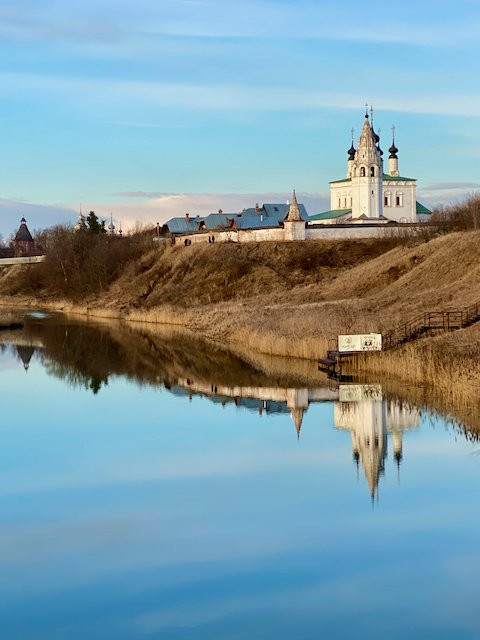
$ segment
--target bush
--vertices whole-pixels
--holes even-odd
[[[480,230],[480,193],[475,193],[466,197],[464,201],[440,208],[436,209],[433,213],[433,221],[447,222],[451,230],[456,231]]]
[[[47,293],[66,297],[76,301],[106,289],[129,263],[139,258],[145,251],[150,238],[140,234],[124,237],[114,236],[101,233],[93,233],[86,229],[74,232],[69,227],[57,226],[42,233],[42,242],[46,255],[45,262],[23,271],[24,275],[18,283],[19,290],[23,292],[43,290]]]

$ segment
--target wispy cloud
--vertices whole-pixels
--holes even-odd
[[[78,107],[90,107],[108,114],[112,106],[118,107],[126,100],[130,105],[220,111],[260,111],[267,112],[305,110],[326,108],[359,109],[359,95],[312,89],[299,89],[287,85],[269,87],[228,84],[199,84],[78,77],[74,78],[70,76],[3,72],[0,76],[4,94],[16,95],[21,91],[45,93],[50,92],[67,99]],[[460,115],[480,117],[480,95],[470,95],[410,96],[378,93],[371,96],[371,100],[384,111],[426,114]]]
[[[152,199],[165,197],[169,197],[176,194],[167,194],[160,192],[136,191],[123,191],[125,192],[112,193],[111,196],[116,197],[124,198],[143,199]]]
[[[253,207],[257,203],[284,203],[291,198],[291,193],[287,192],[248,193],[241,194],[235,193],[197,193],[159,194],[155,192],[135,191],[127,191],[115,195],[121,199],[119,202],[101,203],[93,203],[90,207],[99,212],[112,210],[115,223],[121,222],[124,229],[134,226],[137,222],[154,224],[158,222],[162,223],[172,217],[183,216],[187,213],[203,216],[221,209],[227,213],[234,213],[241,212],[244,208]],[[304,204],[310,214],[318,213],[329,208],[329,195],[325,193],[306,193],[297,192],[297,196],[300,202]],[[139,201],[135,203],[121,201],[125,199]]]
[[[440,182],[436,183],[433,183],[423,188],[422,187],[422,191],[442,191],[457,190],[459,189],[463,191],[466,189],[474,190],[480,188],[480,183],[474,182]]]
[[[470,16],[470,20],[462,19],[462,12],[457,10],[447,17],[433,4],[427,20],[418,23],[418,5],[411,2],[412,11],[404,11],[393,20],[384,10],[384,4],[375,0],[371,0],[368,11],[360,11],[349,3],[313,2],[309,0],[299,0],[294,4],[260,0],[204,0],[200,1],[142,0],[134,4],[125,2],[112,3],[108,0],[85,0],[81,2],[71,0],[65,10],[59,10],[59,3],[3,2],[0,8],[0,32],[5,37],[33,40],[61,41],[69,44],[79,42],[100,42],[124,45],[128,41],[135,40],[139,43],[149,35],[220,39],[245,38],[260,38],[270,40],[304,38],[318,38],[330,40],[374,42],[428,46],[457,46],[476,40],[479,24],[477,16]]]
[[[75,208],[63,205],[53,204],[49,205],[43,204],[38,204],[17,200],[0,199],[0,233],[5,240],[17,229],[21,218],[25,217],[31,230],[43,228],[56,224],[66,224],[72,222],[76,217]]]

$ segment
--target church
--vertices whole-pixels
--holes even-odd
[[[411,233],[430,220],[432,212],[417,201],[417,179],[400,175],[398,151],[396,144],[394,127],[386,171],[384,167],[383,152],[380,146],[380,137],[373,127],[373,108],[369,114],[367,109],[356,149],[353,136],[347,159],[346,177],[330,182],[330,210],[309,216],[303,204],[298,203],[295,191],[290,202],[284,203],[257,205],[241,212],[225,213],[221,210],[206,216],[192,216],[188,213],[183,217],[169,219],[161,228],[157,228],[157,240],[168,239],[174,243],[188,246],[195,243],[285,241],[313,239],[351,239],[376,238],[391,234],[395,227],[408,223]]]
[[[393,136],[389,154],[387,172],[384,173],[383,152],[380,146],[380,137],[373,128],[373,108],[370,114],[366,111],[357,149],[355,150],[352,130],[352,144],[348,152],[346,177],[330,182],[330,210],[310,217],[309,224],[374,223],[396,222],[401,223],[414,223],[427,221],[432,212],[416,200],[416,179],[401,176],[399,169],[398,149],[395,143],[395,128],[392,127]]]

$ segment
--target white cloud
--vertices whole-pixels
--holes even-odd
[[[23,4],[4,1],[0,11],[0,32],[4,38],[65,43],[71,46],[80,42],[88,46],[91,42],[106,43],[124,48],[126,43],[134,41],[141,48],[149,36],[161,36],[216,39],[247,38],[278,39],[306,37],[330,40],[372,42],[449,47],[476,43],[479,23],[478,17],[470,11],[467,19],[463,18],[467,12],[458,10],[450,16],[443,11],[428,12],[428,20],[422,20],[417,11],[404,11],[392,19],[379,2],[371,1],[367,12],[362,9],[355,11],[350,3],[309,2],[283,3],[261,0],[242,0],[162,1],[152,2],[141,0],[134,4],[118,0],[114,3],[110,0],[85,0],[81,2],[44,2],[40,8],[34,3]]]
[[[111,201],[92,201],[84,204],[84,212],[94,210],[99,217],[108,220],[111,211],[117,228],[120,223],[125,231],[139,223],[155,226],[156,222],[162,223],[172,217],[185,215],[188,211],[191,215],[206,215],[221,209],[227,213],[235,213],[259,203],[284,203],[291,197],[291,193],[282,192],[240,194],[224,193],[196,193],[164,194],[160,192],[149,192],[138,190],[113,194]],[[78,204],[38,204],[14,200],[0,200],[0,232],[6,240],[18,227],[20,218],[24,216],[30,229],[39,229],[58,224],[73,224],[78,216]],[[329,208],[329,195],[320,193],[296,193],[299,199],[306,207],[310,215]]]
[[[21,217],[25,217],[28,225],[31,230],[43,228],[57,224],[62,224],[71,222],[76,219],[75,208],[67,206],[55,204],[49,205],[32,203],[16,200],[0,199],[0,234],[3,236],[4,240],[8,240],[9,236],[18,229]]]
[[[226,213],[235,213],[259,203],[284,203],[291,198],[291,193],[282,192],[240,194],[224,193],[202,193],[160,194],[156,192],[131,191],[118,194],[122,199],[118,202],[104,203],[94,203],[88,206],[104,217],[112,210],[115,224],[121,223],[123,229],[131,228],[137,223],[151,223],[153,227],[157,221],[162,223],[172,217],[183,216],[188,212],[193,216],[198,215],[203,216],[221,209]],[[310,215],[329,209],[329,195],[324,193],[305,193],[297,192],[298,201],[305,205]],[[125,197],[136,202],[125,202]]]
[[[120,105],[141,106],[224,111],[258,111],[262,112],[338,108],[359,110],[359,96],[355,94],[332,92],[314,89],[300,89],[290,86],[250,86],[242,84],[203,84],[125,80],[40,74],[2,72],[0,76],[3,94],[17,97],[25,92],[28,97],[33,90],[39,94],[54,94],[77,108],[91,108],[93,114],[112,115],[112,109],[118,110]],[[388,98],[383,92],[369,96],[371,101],[384,111],[426,114],[453,115],[480,117],[480,93],[475,95],[452,95],[422,96],[417,93],[411,96],[389,94]],[[142,126],[142,122],[135,125]]]
[[[459,190],[465,191],[465,189],[474,190],[480,188],[480,183],[474,182],[439,182],[428,185],[421,190],[426,192],[431,191]]]

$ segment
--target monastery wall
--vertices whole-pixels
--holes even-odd
[[[354,225],[350,226],[318,225],[314,228],[311,227],[306,229],[306,239],[325,240],[335,240],[376,238],[387,237],[392,235],[398,227],[390,227],[386,225]]]
[[[305,229],[305,239],[320,240],[350,240],[372,238],[390,237],[398,233],[415,233],[426,226],[422,223],[397,225],[375,224],[328,225],[326,224],[310,226]],[[184,245],[186,240],[191,244],[208,243],[208,239],[214,237],[216,242],[245,242],[288,241],[292,239],[302,239],[304,238],[289,237],[282,228],[274,229],[243,230],[237,231],[223,231],[175,236],[174,241],[176,245]]]

